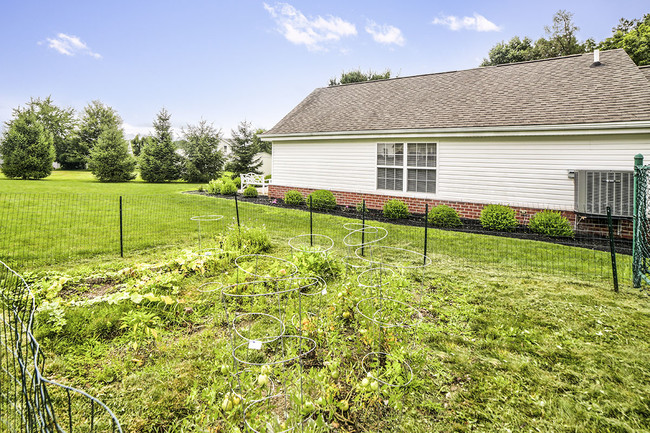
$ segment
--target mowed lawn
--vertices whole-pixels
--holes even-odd
[[[335,399],[349,398],[353,405],[347,413],[339,412],[334,403],[323,406],[322,414],[336,421],[327,428],[332,431],[631,432],[650,431],[650,304],[647,289],[639,291],[624,283],[620,293],[614,293],[604,267],[610,254],[539,242],[430,230],[428,246],[432,264],[424,274],[410,272],[408,283],[398,285],[396,294],[428,314],[406,342],[415,381],[404,389],[385,392],[383,399],[402,401],[402,410],[388,410],[380,416],[374,395],[354,390],[364,376],[360,361],[366,347],[358,347],[359,330],[368,326],[356,313],[350,321],[341,316],[368,295],[358,284],[354,272],[330,281],[326,329],[337,330],[327,334],[323,349],[321,357],[341,360],[341,378],[331,383],[341,390]],[[221,412],[220,405],[229,385],[218,367],[230,357],[219,301],[196,290],[204,281],[220,281],[235,265],[225,261],[213,272],[183,275],[176,272],[146,277],[147,282],[173,280],[175,298],[184,302],[170,307],[151,303],[141,307],[100,303],[90,307],[64,307],[67,324],[57,332],[43,313],[37,326],[47,358],[47,373],[99,396],[117,413],[126,432],[229,431],[241,418]],[[204,247],[236,220],[234,201],[180,193],[198,187],[184,183],[148,184],[141,182],[102,185],[87,172],[57,172],[41,182],[0,179],[0,218],[2,233],[0,255],[17,251],[32,258],[23,268],[30,271],[32,282],[44,277],[46,292],[61,275],[71,282],[61,291],[62,305],[87,295],[73,282],[92,280],[111,283],[117,269],[164,261],[177,263],[181,248],[197,248],[198,226],[189,216],[215,213],[225,216],[222,221],[202,225]],[[240,203],[240,219],[246,225],[265,228],[274,244],[269,254],[292,259],[288,239],[309,231],[309,212]],[[156,343],[134,351],[128,334],[121,327],[133,307],[163,317]],[[342,243],[349,219],[315,213],[314,232],[328,234],[335,242],[334,256],[339,260],[348,253]],[[423,228],[378,224],[390,232],[383,244],[422,251]],[[124,204],[125,258],[119,258],[119,195]],[[137,288],[142,284],[126,279],[121,290]],[[344,305],[335,295],[346,292]]]

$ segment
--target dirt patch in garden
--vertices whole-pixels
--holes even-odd
[[[592,233],[576,232],[575,238],[556,238],[542,235],[532,232],[525,226],[520,226],[511,231],[503,232],[484,229],[478,220],[460,218],[463,224],[460,228],[435,228],[439,230],[512,238],[538,241],[601,251],[610,251],[610,242],[608,237],[599,236]],[[407,218],[397,220],[386,218],[381,210],[368,209],[365,216],[366,221],[376,221],[386,223],[420,227],[425,227],[424,214],[412,214]],[[249,198],[237,195],[238,201],[283,208],[308,211],[307,206],[296,206],[288,205],[281,199],[275,199],[264,196]],[[362,220],[362,215],[355,207],[347,206],[338,206],[334,209],[329,211],[316,210],[312,212]],[[632,255],[632,241],[628,239],[615,238],[615,249],[617,254]],[[215,195],[199,191],[189,191],[188,194],[195,194],[218,198],[234,200],[234,196]]]

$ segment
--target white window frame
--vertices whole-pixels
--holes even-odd
[[[439,142],[381,142],[377,143],[375,154],[376,168],[375,175],[376,189],[382,191],[398,192],[420,194],[425,194],[429,195],[436,194],[438,186],[438,158]],[[410,191],[408,188],[408,176],[409,170],[429,170],[434,172],[434,192]],[[410,145],[424,145],[435,145],[435,157],[433,166],[423,166],[413,165],[408,165],[408,150]],[[402,165],[391,165],[379,164],[378,160],[380,146],[389,144],[402,145]],[[401,171],[402,181],[402,190],[379,188],[379,173],[380,169],[396,169]]]
[[[405,168],[404,190],[408,192],[430,194],[435,194],[437,190],[437,178],[438,144],[434,142],[415,142],[415,143],[406,143]],[[433,183],[434,187],[434,191],[424,191],[410,190],[408,189],[409,175],[410,170],[419,170],[432,171],[434,174],[434,178]],[[427,165],[429,152],[425,152],[425,165],[422,166],[418,165],[416,159],[416,165],[409,165],[408,160],[408,151],[411,146],[416,146],[419,145],[426,145],[425,149],[428,151],[428,146],[434,146],[433,161],[433,165]],[[417,187],[417,179],[416,181],[416,189]]]

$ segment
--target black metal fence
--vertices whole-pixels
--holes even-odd
[[[314,212],[311,216],[308,207],[290,208],[274,206],[273,200],[266,199],[266,205],[196,194],[140,195],[131,196],[75,194],[0,194],[0,258],[19,267],[25,268],[101,255],[112,257],[126,256],[152,248],[177,247],[198,248],[199,232],[207,239],[226,230],[228,225],[239,223],[248,226],[264,226],[272,237],[284,241],[293,236],[312,232],[329,236],[336,242],[335,251],[346,253],[342,240],[349,232],[343,224],[366,217],[368,223],[386,228],[389,234],[384,243],[423,252],[426,244],[427,254],[440,266],[447,262],[505,267],[524,272],[537,272],[560,275],[570,278],[593,280],[612,280],[612,264],[609,238],[586,233],[577,233],[576,238],[558,242],[521,229],[513,234],[490,235],[473,233],[467,228],[456,231],[429,228],[425,239],[424,218],[411,218],[406,225],[375,221],[376,214],[362,214],[351,208],[338,210],[338,215]],[[630,242],[619,240],[616,244],[618,277],[622,283],[631,282]],[[220,221],[193,221],[192,215],[223,215]]]

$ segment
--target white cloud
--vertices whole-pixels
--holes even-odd
[[[82,41],[78,37],[61,33],[59,33],[56,38],[47,38],[48,43],[48,47],[64,55],[73,56],[77,54],[88,55],[95,58],[100,59],[103,57],[99,54],[94,52]]]
[[[476,13],[474,13],[473,17],[464,17],[460,18],[455,16],[442,16],[439,18],[435,18],[432,23],[435,25],[441,25],[449,27],[449,29],[456,31],[461,29],[479,31],[479,32],[500,31],[501,28],[484,17]]]
[[[325,49],[324,44],[339,41],[342,37],[353,36],[357,34],[355,25],[338,17],[330,16],[326,18],[319,16],[315,18],[308,18],[294,7],[286,3],[276,3],[273,7],[264,2],[264,7],[275,21],[279,27],[279,31],[286,39],[295,44],[299,45],[304,44],[309,50],[320,50]]]
[[[150,126],[138,126],[132,125],[128,123],[123,123],[122,125],[126,139],[132,139],[137,135],[144,136],[148,136],[153,132],[153,128]]]
[[[391,25],[379,25],[373,21],[369,21],[365,29],[373,38],[376,42],[389,45],[393,44],[401,46],[405,45],[405,40],[400,29]]]

